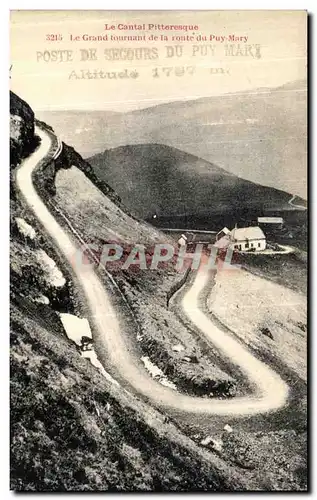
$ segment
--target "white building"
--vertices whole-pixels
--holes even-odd
[[[242,251],[248,251],[252,250],[257,251],[265,250],[266,246],[266,238],[264,233],[260,227],[254,226],[255,227],[238,228],[234,228],[231,232],[231,236],[230,238],[232,247],[237,250]]]
[[[187,243],[188,237],[187,239],[186,235],[182,234],[178,241],[178,245],[181,247],[186,245]]]
[[[223,228],[223,229],[216,234],[216,241],[220,240],[222,238],[227,235],[231,233],[231,231],[226,227]]]
[[[283,227],[284,223],[284,219],[281,217],[258,217],[258,224],[266,228],[276,228],[280,229]]]
[[[258,217],[258,223],[269,224],[283,224],[284,222],[283,218],[281,217]]]
[[[228,230],[224,231],[224,229],[217,234],[225,234],[218,239],[214,245],[218,248],[223,250],[229,247],[239,251],[258,251],[265,250],[266,246],[266,239],[265,235],[260,227],[256,226],[255,227],[235,228],[228,232]]]

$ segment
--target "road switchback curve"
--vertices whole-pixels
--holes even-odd
[[[286,404],[288,393],[288,387],[278,374],[257,358],[244,346],[231,336],[218,329],[206,315],[199,309],[198,296],[208,281],[208,272],[198,271],[192,286],[182,299],[182,306],[186,315],[215,346],[225,356],[245,374],[256,389],[254,394],[225,400],[221,400],[187,396],[158,383],[138,364],[125,344],[116,313],[111,301],[111,297],[95,272],[90,266],[76,266],[74,257],[80,248],[60,225],[37,194],[32,179],[32,174],[42,160],[47,158],[52,146],[52,140],[47,132],[36,126],[36,132],[42,140],[39,148],[23,161],[17,172],[16,178],[17,186],[29,207],[58,247],[71,267],[86,298],[90,313],[89,319],[92,327],[94,338],[103,344],[111,365],[116,367],[117,372],[136,392],[145,397],[156,406],[179,410],[187,413],[216,415],[245,416],[277,410]]]

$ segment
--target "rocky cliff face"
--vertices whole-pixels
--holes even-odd
[[[34,114],[29,105],[14,93],[10,91],[10,164],[13,169],[16,165],[36,147],[37,142],[34,133]]]
[[[45,179],[43,179],[42,173],[35,174],[36,181],[38,188],[44,187],[48,193],[54,196],[56,192],[55,180],[57,172],[61,169],[67,169],[75,166],[84,173],[98,189],[117,205],[122,207],[121,199],[113,189],[104,181],[98,178],[90,164],[81,157],[81,155],[76,152],[74,148],[64,143],[63,146],[62,152],[58,158],[44,167]],[[44,122],[38,122],[43,126],[48,127]]]

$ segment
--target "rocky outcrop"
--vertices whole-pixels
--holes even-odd
[[[11,168],[15,168],[20,163],[21,159],[28,155],[36,146],[37,142],[34,133],[34,114],[30,106],[24,101],[11,91],[10,93],[10,162]]]
[[[63,146],[61,154],[53,161],[42,167],[41,171],[35,174],[35,179],[38,189],[43,189],[49,193],[47,194],[54,196],[56,193],[55,179],[57,172],[61,169],[67,169],[75,166],[85,174],[95,186],[99,188],[102,193],[106,195],[109,199],[122,208],[121,199],[116,193],[105,181],[101,181],[95,174],[93,169],[89,163],[83,159],[81,155],[75,151],[73,147],[69,146],[63,142]],[[37,121],[39,125],[45,128],[49,131],[54,131],[51,127],[47,125],[43,122]],[[42,172],[45,172],[44,177]]]

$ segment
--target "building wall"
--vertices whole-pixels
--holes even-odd
[[[239,241],[234,243],[234,248],[238,250],[244,251],[253,249],[254,247],[255,251],[258,251],[265,250],[266,246],[266,241],[267,240],[263,239],[261,240],[257,240]]]
[[[179,237],[178,244],[180,246],[185,246],[187,242],[182,236],[180,239]]]

